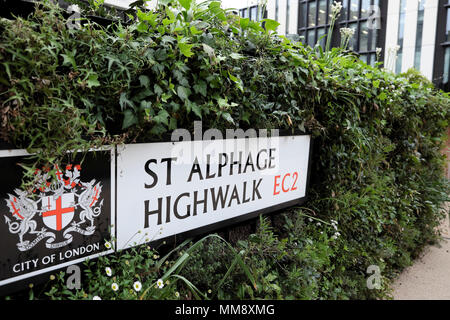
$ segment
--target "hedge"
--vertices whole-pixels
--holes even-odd
[[[416,256],[423,246],[438,239],[436,229],[444,214],[442,204],[448,200],[448,181],[442,176],[445,159],[441,153],[449,120],[450,97],[413,70],[397,75],[383,69],[380,62],[374,68],[360,61],[355,54],[337,47],[324,52],[320,46],[312,48],[276,34],[277,22],[267,19],[261,23],[238,17],[221,8],[219,2],[210,1],[198,4],[188,0],[162,1],[156,11],[138,10],[131,23],[125,24],[118,20],[106,28],[85,20],[81,28],[71,28],[60,9],[45,1],[28,18],[0,19],[0,91],[1,117],[0,140],[36,153],[36,165],[56,161],[68,150],[88,148],[104,144],[156,141],[176,128],[192,129],[194,121],[201,120],[204,128],[277,128],[311,133],[315,140],[310,198],[304,207],[287,210],[274,226],[262,218],[258,232],[236,243],[235,247],[241,254],[256,283],[253,287],[243,272],[236,268],[212,295],[216,298],[355,299],[389,297],[389,281]],[[228,271],[224,267],[234,259],[218,241],[205,242],[184,269],[184,276],[201,291],[206,292]],[[372,290],[367,287],[367,268],[371,265],[379,266],[382,278],[381,288]],[[75,297],[91,297],[96,295],[91,286]],[[66,296],[53,288],[49,295],[54,298]],[[124,289],[123,297],[132,298]]]

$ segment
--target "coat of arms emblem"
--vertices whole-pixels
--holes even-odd
[[[55,164],[56,179],[52,179],[49,173],[50,169],[36,170],[36,184],[33,192],[36,196],[32,196],[26,191],[15,189],[13,194],[9,194],[5,200],[9,209],[9,214],[5,214],[5,221],[8,226],[10,233],[18,235],[19,241],[17,245],[19,251],[27,251],[45,239],[46,248],[54,249],[66,246],[73,241],[73,233],[78,233],[87,236],[92,235],[96,229],[95,220],[101,213],[103,203],[102,194],[102,184],[94,179],[89,182],[84,182],[80,180],[81,165],[67,165],[64,172]]]

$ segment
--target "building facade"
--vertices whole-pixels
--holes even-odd
[[[385,67],[397,73],[404,72],[411,68],[419,70],[425,77],[434,82],[436,86],[450,92],[450,0],[336,0],[342,4],[342,11],[336,22],[331,43],[334,47],[340,45],[340,28],[353,28],[355,32],[349,43],[348,48],[358,53],[361,59],[369,64],[375,64],[377,47],[381,49],[380,61],[384,61]],[[326,40],[325,36],[329,30],[331,17],[331,6],[334,0],[268,0],[265,8],[267,12],[267,18],[279,21],[278,33],[312,46],[318,43],[323,46]],[[240,10],[242,17],[246,11]]]

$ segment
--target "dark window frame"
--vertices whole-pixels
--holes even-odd
[[[439,88],[445,91],[450,92],[450,81],[443,83],[444,70],[445,62],[445,53],[446,49],[450,47],[450,41],[446,37],[447,15],[447,11],[450,10],[450,1],[446,0],[439,0],[438,9],[438,13],[437,30],[435,44],[434,66],[433,75],[433,83]]]
[[[260,11],[261,12],[260,8],[261,10],[260,6],[256,5],[254,5],[240,9],[239,10],[239,16],[245,18],[245,12],[248,11],[248,14],[247,18],[248,18],[252,21],[260,21],[263,19],[267,18],[267,9],[265,8],[263,9],[262,16],[259,16]],[[252,10],[255,9],[256,9],[256,20],[253,16],[252,18]]]
[[[368,57],[371,64],[372,58],[376,59],[376,47],[385,48],[385,40],[387,9],[387,1],[379,0],[370,0],[369,6],[379,5],[380,9],[381,28],[373,30],[369,29],[367,46],[369,50],[360,51],[362,34],[361,25],[369,22],[369,14],[363,17],[362,8],[363,0],[358,0],[358,18],[353,20],[350,16],[351,8],[351,0],[337,0],[343,4],[347,1],[347,7],[342,9],[347,11],[344,18],[342,11],[336,22],[331,41],[331,46],[336,47],[340,45],[340,35],[339,28],[348,27],[356,22],[355,36],[356,38],[354,51],[360,55]],[[326,19],[325,24],[318,25],[319,13],[319,4],[320,0],[298,0],[298,34],[304,37],[302,42],[306,43],[312,47],[318,42],[318,30],[325,27],[325,34],[327,33],[330,25],[330,7],[334,0],[327,0],[326,13]],[[315,13],[314,26],[309,26],[309,9],[312,2],[316,2]],[[308,32],[314,32],[314,43],[308,43]],[[302,16],[301,12],[303,5],[307,12],[303,15],[306,21],[301,21]],[[384,49],[379,59],[383,62],[384,56]],[[377,33],[374,44],[373,41],[373,32]]]

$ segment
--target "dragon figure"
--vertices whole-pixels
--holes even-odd
[[[6,223],[8,223],[9,231],[14,234],[18,234],[20,241],[17,246],[23,246],[27,245],[30,241],[24,241],[23,236],[29,232],[31,234],[42,234],[47,229],[43,228],[39,231],[36,230],[38,224],[33,219],[36,213],[42,212],[38,208],[38,202],[41,200],[35,201],[32,200],[27,197],[27,192],[23,191],[19,189],[15,189],[16,196],[9,194],[8,193],[9,199],[5,199],[10,210],[16,221],[12,222],[11,219],[5,216]]]

